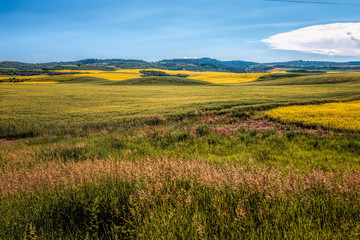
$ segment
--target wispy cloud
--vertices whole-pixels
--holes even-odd
[[[302,52],[336,56],[360,56],[360,23],[332,23],[334,24],[316,25],[299,29],[293,31],[282,33],[272,36],[267,39],[261,40],[265,43],[268,44],[271,48],[281,50],[289,50]]]

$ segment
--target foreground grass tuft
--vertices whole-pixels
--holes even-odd
[[[6,239],[10,236],[17,239],[29,236],[36,237],[40,239],[81,239],[85,238],[96,239],[130,239],[134,238],[155,239],[161,238],[172,239],[196,239],[200,238],[237,239],[261,239],[266,238],[307,239],[344,239],[355,238],[359,235],[360,208],[359,195],[354,192],[344,194],[327,189],[320,185],[315,185],[310,189],[292,194],[269,197],[266,192],[255,191],[244,186],[236,190],[224,188],[218,189],[202,185],[195,180],[173,180],[169,178],[166,182],[130,183],[118,181],[104,182],[97,184],[89,184],[77,189],[57,189],[56,191],[42,190],[29,195],[19,195],[8,197],[0,203],[0,209],[2,216],[0,224],[2,230],[0,234],[1,238]]]

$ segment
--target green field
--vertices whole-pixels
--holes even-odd
[[[170,77],[157,77],[133,79],[118,82],[92,77],[67,77],[55,84],[0,84],[0,239],[280,239],[357,239],[360,234],[360,133],[337,129],[307,128],[297,125],[272,121],[265,116],[264,111],[280,106],[314,104],[356,100],[360,99],[360,73],[314,74],[280,74],[276,73],[248,83],[219,85],[195,80]]]
[[[114,82],[105,79],[89,78],[77,78],[73,80],[66,80],[60,84],[32,85],[1,85],[0,126],[0,137],[16,137],[35,136],[45,133],[58,134],[64,131],[80,131],[95,127],[136,124],[155,114],[162,115],[167,118],[175,119],[194,114],[198,110],[226,112],[250,109],[262,109],[293,104],[305,104],[315,102],[325,102],[350,100],[360,98],[359,88],[360,84],[358,80],[350,82],[330,84],[318,84],[318,76],[310,77],[310,81],[315,79],[316,84],[310,85],[296,85],[292,84],[295,78],[289,80],[263,81],[237,85],[166,85],[162,84],[156,85],[146,85],[140,84],[132,85],[114,85]],[[287,86],[286,81],[290,81]]]

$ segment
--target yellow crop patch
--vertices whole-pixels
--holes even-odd
[[[59,70],[55,72],[65,72],[69,73],[70,72],[74,72],[74,74],[79,73],[78,75],[82,77],[95,77],[102,78],[110,80],[118,81],[141,77],[141,73],[139,71],[142,69],[121,69],[123,70],[111,71],[90,70]]]
[[[166,72],[170,74],[188,74],[189,78],[199,80],[215,83],[240,83],[254,81],[258,79],[260,77],[268,74],[270,73],[241,73],[219,72],[205,72],[183,71],[175,71],[165,70],[165,73]],[[160,71],[164,71],[164,70],[158,70]],[[159,69],[154,69],[157,70]]]
[[[284,107],[277,108],[266,112],[266,115],[275,119],[278,119],[284,122],[296,123],[300,123],[306,125],[319,126],[331,129],[346,130],[356,131],[360,131],[360,101],[354,101],[352,102],[330,103],[326,104],[316,105],[294,106]]]
[[[253,81],[257,79],[262,76],[269,74],[270,73],[241,73],[219,72],[205,72],[183,71],[178,71],[158,69],[150,69],[148,70],[163,71],[171,75],[180,74],[186,74],[192,79],[205,81],[215,83],[240,83]],[[141,77],[142,74],[139,72],[143,69],[123,69],[115,71],[107,72],[109,71],[87,70],[61,70],[56,72],[80,72],[81,76],[88,77],[95,77],[118,81]]]
[[[34,76],[15,76],[16,80],[17,79],[34,79],[48,77],[47,75],[36,75]],[[7,76],[3,77],[0,77],[0,80],[10,79],[14,77],[14,76]]]
[[[25,82],[0,82],[0,84],[52,84],[57,83],[59,82],[51,81],[27,81]]]

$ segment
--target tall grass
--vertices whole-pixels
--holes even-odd
[[[297,181],[289,178],[287,183],[288,189],[267,188],[268,184],[278,186],[272,183],[274,175],[266,173],[249,173],[244,179],[255,184],[239,183],[223,186],[223,182],[229,181],[228,173],[232,173],[231,169],[225,170],[218,176],[214,167],[202,168],[196,167],[200,174],[212,182],[205,183],[203,179],[180,174],[174,175],[178,170],[174,168],[182,165],[175,160],[167,163],[147,165],[154,172],[146,171],[144,178],[134,181],[108,180],[86,183],[78,187],[57,187],[54,191],[46,188],[26,194],[19,194],[3,197],[0,206],[1,217],[0,222],[1,230],[0,235],[2,239],[28,237],[44,239],[81,239],[85,238],[96,239],[136,238],[153,239],[163,238],[170,239],[196,239],[200,238],[237,239],[266,239],[270,238],[305,239],[346,239],[359,237],[360,207],[358,186],[352,185],[353,190],[344,191],[338,187],[332,188],[321,181],[323,176],[316,173],[307,181],[308,187],[296,187]],[[191,174],[192,167],[186,173]]]
[[[360,222],[360,196],[359,141],[358,134],[344,134],[294,128],[277,124],[267,123],[278,128],[264,129],[266,123],[247,114],[237,114],[224,116],[206,115],[178,122],[160,121],[150,125],[106,132],[100,132],[84,137],[39,137],[15,141],[3,140],[0,149],[1,162],[0,185],[0,239],[135,239],[156,239],[160,238],[173,239],[275,239],[354,239],[358,237]]]

